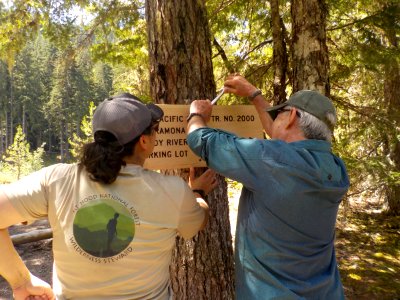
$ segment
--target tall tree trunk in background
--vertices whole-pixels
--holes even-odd
[[[399,136],[400,120],[400,65],[399,61],[395,59],[391,59],[385,67],[384,98],[388,108],[388,113],[392,120],[394,118],[394,123],[393,130],[389,130],[388,136],[389,144],[389,156],[391,160],[392,171],[400,174],[400,140]],[[398,182],[389,184],[387,191],[386,197],[388,204],[388,213],[394,215],[400,215],[400,185]],[[386,32],[386,37],[389,42],[389,48],[396,49],[398,48],[398,43],[395,32]]]
[[[273,46],[274,79],[273,85],[273,89],[274,95],[273,104],[276,105],[286,101],[286,97],[286,74],[288,66],[288,61],[286,45],[285,40],[285,29],[284,24],[280,15],[279,4],[279,0],[270,0],[271,12],[272,24]]]
[[[211,56],[211,45],[205,6],[204,1],[180,0],[162,0],[158,1],[146,0],[146,17],[147,21],[150,58],[150,85],[151,95],[156,103],[173,104],[181,104],[188,103],[192,100],[210,98],[215,95],[215,86]],[[208,203],[210,207],[210,218],[207,228],[189,242],[177,237],[176,245],[170,269],[172,287],[176,299],[234,299],[234,276],[232,239],[230,231],[227,186],[224,178],[220,177],[218,187],[208,197]]]
[[[292,61],[293,69],[292,80],[293,92],[304,89],[315,90],[329,97],[330,92],[329,77],[328,78],[329,62],[328,49],[326,43],[326,22],[327,8],[324,0],[292,0],[291,8],[292,26]]]
[[[12,145],[13,132],[12,127],[13,126],[12,121],[12,115],[11,110],[10,110],[12,106],[12,102],[10,100],[6,113],[6,127],[5,142],[5,146],[6,150],[10,145]]]
[[[5,151],[4,135],[3,124],[2,120],[0,118],[0,156],[2,156]]]
[[[22,106],[22,131],[25,136],[26,139],[28,139],[27,128],[27,116],[26,107],[24,103]]]
[[[11,68],[10,73],[10,95],[7,112],[6,113],[6,148],[13,144],[14,134],[14,122],[13,117],[14,103],[13,82],[13,71]]]
[[[60,162],[66,162],[68,158],[68,144],[67,140],[68,140],[67,122],[66,122],[64,117],[61,117],[60,120],[59,125],[60,129],[59,134],[60,143],[59,141],[60,153]]]

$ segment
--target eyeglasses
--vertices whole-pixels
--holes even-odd
[[[278,109],[276,112],[276,118],[280,113],[284,112],[293,110],[291,109],[293,108],[286,108],[285,107]],[[300,118],[301,118],[301,114],[300,112],[296,110],[296,115]]]
[[[277,110],[276,115],[278,115],[283,112],[290,111],[292,110],[290,109],[285,108],[281,108]]]

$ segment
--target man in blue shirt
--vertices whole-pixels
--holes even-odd
[[[344,163],[331,152],[331,140],[333,128],[336,122],[336,112],[331,100],[317,92],[305,90],[294,93],[285,103],[273,107],[269,106],[259,91],[242,76],[232,75],[225,82],[225,92],[248,97],[256,107],[265,131],[272,139],[265,140],[240,138],[231,133],[207,127],[212,111],[212,106],[209,100],[196,100],[191,105],[188,120],[188,143],[193,152],[205,160],[210,168],[225,176],[242,183],[243,189],[240,198],[235,243],[236,299],[345,299],[336,260],[334,247],[335,227],[338,207],[349,186],[349,181]]]

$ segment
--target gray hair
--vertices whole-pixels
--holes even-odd
[[[311,114],[300,109],[296,108],[296,109],[300,114],[299,125],[304,134],[304,136],[308,139],[324,140],[330,142],[332,141],[332,137],[333,133],[331,129],[322,121],[316,117]],[[332,129],[336,123],[336,116],[331,113],[327,113],[326,117],[331,124]]]

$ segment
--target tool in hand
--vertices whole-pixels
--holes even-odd
[[[221,88],[219,93],[218,94],[211,102],[212,105],[214,105],[221,97],[224,93],[224,88]]]

